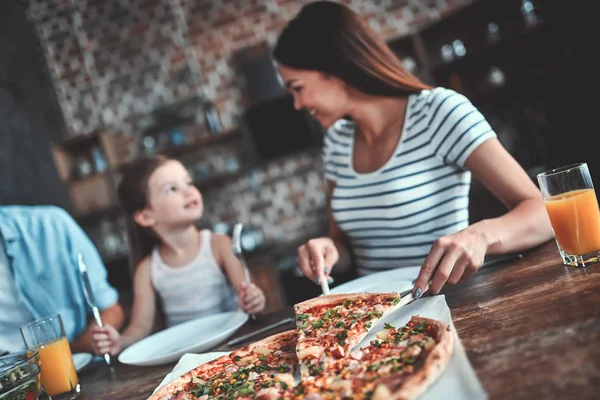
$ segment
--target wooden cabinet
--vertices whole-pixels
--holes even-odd
[[[118,203],[116,191],[124,166],[144,154],[142,142],[144,137],[125,136],[117,133],[106,131],[99,131],[91,134],[78,136],[55,143],[52,149],[56,166],[60,176],[67,189],[71,204],[70,212],[94,243],[107,267],[111,284],[120,289],[127,289],[131,287],[131,281],[129,259],[129,241],[127,235],[127,217]],[[166,140],[158,140],[163,146],[155,148],[155,153],[179,159],[188,167],[193,177],[194,165],[199,157],[196,152],[234,141],[240,136],[234,130],[213,135],[192,124],[170,127],[185,132],[184,141],[174,144]],[[202,190],[217,186],[230,178],[238,176],[237,171],[229,173],[208,168],[208,177],[198,177],[196,183]],[[155,132],[155,138],[160,139],[161,132]]]
[[[534,0],[530,3],[519,0],[479,0],[410,35],[389,41],[390,46],[401,60],[414,57],[416,68],[415,74],[428,84],[450,88],[468,97],[490,122],[500,141],[524,168],[532,179],[541,171],[558,166],[583,155],[582,151],[568,155],[564,151],[564,128],[566,121],[556,111],[568,106],[565,102],[573,92],[565,82],[565,77],[572,73],[577,59],[570,48],[570,42],[580,38],[573,38],[573,25],[565,23],[561,8],[551,0]],[[502,214],[506,210],[479,182],[473,182],[471,197],[471,222]]]

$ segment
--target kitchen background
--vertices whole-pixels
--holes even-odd
[[[9,0],[0,4],[0,166],[2,172],[0,204],[55,204],[68,209],[95,242],[107,265],[111,282],[124,291],[130,287],[125,217],[117,205],[114,191],[122,165],[142,154],[162,153],[183,160],[205,197],[205,215],[199,224],[227,234],[236,221],[247,225],[244,243],[260,285],[271,287],[270,310],[309,294],[295,268],[295,247],[308,238],[326,234],[326,211],[320,152],[322,131],[305,112],[294,112],[268,55],[281,29],[308,0]],[[502,141],[533,177],[540,170],[567,162],[585,160],[594,153],[578,142],[586,128],[583,118],[573,118],[572,112],[584,113],[569,100],[579,95],[569,76],[581,71],[576,61],[582,44],[577,22],[571,18],[579,3],[572,3],[568,10],[549,0],[349,0],[343,2],[361,14],[375,30],[381,33],[405,64],[427,83],[448,86],[467,95],[487,115]],[[502,208],[483,188],[473,185],[472,220],[501,214]]]

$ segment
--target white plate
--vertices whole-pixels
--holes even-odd
[[[136,343],[122,352],[117,359],[122,363],[143,366],[151,366],[160,365],[176,361],[185,353],[195,353],[207,350],[226,339],[231,335],[248,320],[248,315],[240,311],[233,311],[203,317],[188,321],[156,333]]]
[[[333,294],[356,293],[365,292],[369,293],[402,292],[409,290],[414,286],[413,282],[417,277],[420,269],[420,265],[415,267],[409,267],[399,268],[391,270],[379,272],[364,276],[345,283],[331,289],[329,293]]]
[[[72,355],[75,367],[78,372],[84,367],[90,363],[93,359],[93,355],[89,353],[76,353]]]

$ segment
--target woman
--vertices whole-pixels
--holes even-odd
[[[339,262],[338,269],[347,268],[352,254],[360,275],[396,267],[422,265],[414,290],[417,299],[427,288],[436,295],[446,282],[453,284],[468,278],[482,266],[485,255],[520,251],[540,244],[552,238],[552,231],[539,190],[518,163],[502,146],[485,118],[464,96],[446,88],[430,88],[406,71],[382,39],[355,12],[340,4],[321,1],[306,5],[281,33],[274,51],[281,77],[293,95],[296,109],[307,109],[328,131],[324,141],[324,159],[330,222],[329,237],[313,239],[298,249],[298,262],[305,275],[314,280],[327,279],[333,265]],[[484,220],[468,226],[468,197],[472,173],[511,211],[498,218]]]

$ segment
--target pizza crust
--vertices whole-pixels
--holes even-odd
[[[272,352],[278,350],[284,345],[291,342],[295,343],[295,339],[297,330],[293,329],[281,333],[270,336],[257,342],[255,342],[232,352],[229,357],[233,360],[236,357],[244,358],[257,350],[257,353],[262,354],[262,348],[266,348]]]
[[[360,299],[367,299],[371,297],[376,297],[395,296],[400,297],[398,293],[392,292],[390,293],[367,293],[345,294],[333,294],[321,296],[299,303],[294,306],[296,314],[302,314],[311,309],[317,307],[333,307],[345,301],[352,301]]]
[[[229,355],[225,355],[195,368],[182,375],[160,388],[157,392],[150,396],[147,400],[168,400],[173,398],[175,393],[181,390],[195,377],[202,374],[205,371],[209,371],[214,368],[223,368],[227,364],[233,364]]]

